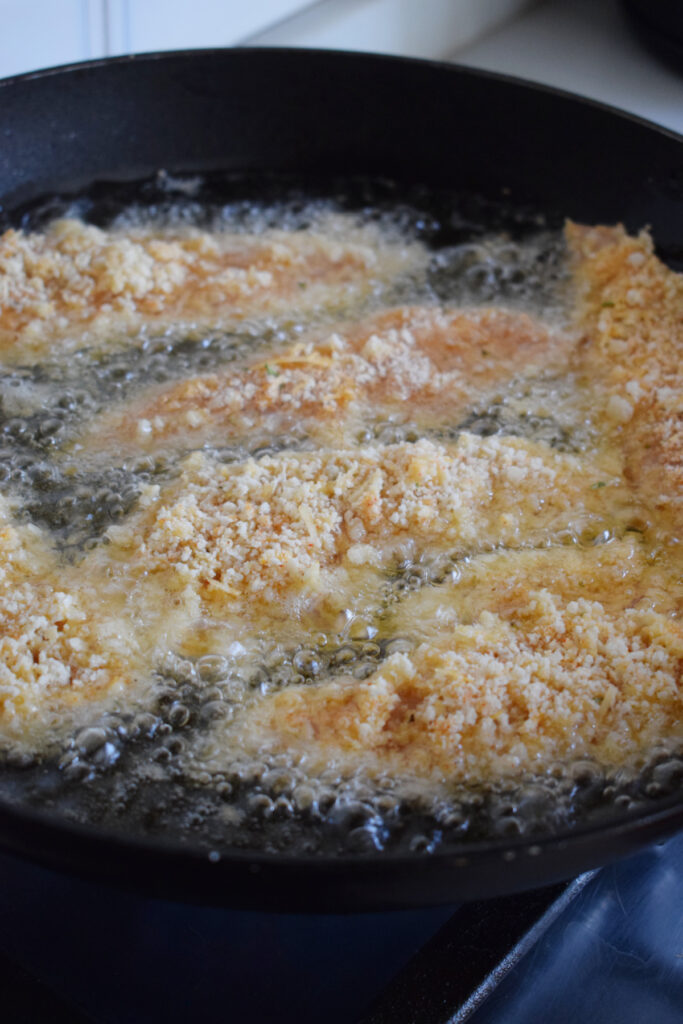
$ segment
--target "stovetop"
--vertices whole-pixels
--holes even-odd
[[[77,879],[0,856],[0,986],[3,1024],[31,1023],[178,1024],[192,1020],[220,1024],[321,1024],[440,1024],[468,1019],[475,1024],[573,1024],[577,1021],[674,1024],[683,1022],[683,835],[573,884],[479,904],[377,914],[329,915],[264,914],[195,907],[148,898]]]

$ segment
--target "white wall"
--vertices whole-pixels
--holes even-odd
[[[110,30],[110,52],[131,52],[231,45],[240,42],[247,36],[270,26],[308,6],[305,0],[220,0],[105,0]]]
[[[316,0],[106,0],[0,0],[0,77],[50,66],[114,54],[154,50],[221,46],[245,43],[269,45],[315,46],[370,50],[438,58],[452,55],[460,46],[469,44],[531,4],[534,0]]]
[[[254,34],[249,41],[253,44],[321,47],[381,52],[429,58],[445,58],[503,24],[523,9],[532,6],[534,0],[327,0],[313,5],[281,24]]]
[[[102,51],[104,6],[100,0],[0,0],[0,77],[48,66],[73,62],[100,55]]]

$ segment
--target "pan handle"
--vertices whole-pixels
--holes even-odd
[[[509,972],[530,950],[555,920],[599,872],[589,871],[572,880],[532,891],[494,899],[463,904],[427,944],[419,950],[380,995],[357,1024],[461,1024],[469,1018]]]

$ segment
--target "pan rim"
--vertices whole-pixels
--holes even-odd
[[[14,822],[17,827],[35,827],[82,844],[121,851],[147,862],[163,856],[214,871],[217,864],[237,864],[310,873],[318,877],[352,868],[357,872],[415,867],[428,871],[430,865],[448,866],[457,872],[460,866],[457,861],[464,858],[469,864],[474,859],[505,861],[505,854],[539,856],[555,849],[579,846],[595,834],[607,842],[636,833],[652,831],[652,839],[683,825],[683,793],[662,799],[651,810],[634,809],[612,817],[606,822],[587,822],[546,834],[450,844],[427,855],[394,851],[308,855],[228,848],[219,851],[218,861],[211,860],[211,849],[167,838],[130,834],[73,821],[37,808],[18,807],[0,796],[0,847],[14,853],[21,845],[7,836],[5,824]],[[426,67],[468,79],[487,80],[572,102],[629,122],[683,144],[683,135],[619,108],[571,92],[509,75],[476,69],[455,62],[352,51],[285,47],[225,47],[217,48],[159,51],[96,59],[27,72],[0,80],[0,91],[20,84],[117,66],[161,63],[174,60],[202,61],[208,58],[249,59],[252,55],[315,60],[325,59]],[[50,861],[49,850],[43,858]]]
[[[454,60],[432,59],[365,51],[328,48],[235,45],[235,46],[146,51],[61,64],[0,78],[0,89],[17,84],[79,72],[115,66],[162,62],[166,60],[182,58],[188,60],[237,54],[280,55],[302,57],[338,59],[379,62],[388,64],[431,67],[478,79],[491,80],[575,102],[618,117],[655,131],[683,144],[683,134],[636,114],[602,101],[565,89],[511,74],[472,67]]]

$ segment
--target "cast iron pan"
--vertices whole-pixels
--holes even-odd
[[[386,178],[403,185],[476,193],[494,199],[504,191],[511,202],[590,223],[622,222],[633,231],[650,224],[660,255],[675,267],[683,260],[683,139],[593,103],[507,78],[436,63],[355,54],[282,50],[232,50],[137,56],[36,73],[0,82],[0,213],[7,219],[45,194],[77,192],[98,181],[129,182],[151,177],[162,167],[170,172],[217,171],[338,179],[345,176]],[[8,803],[0,803],[0,842],[5,849],[39,862],[170,897],[232,906],[282,910],[321,911],[400,908],[498,894],[555,881],[629,853],[683,826],[683,796],[678,788],[664,800],[557,835],[471,843],[426,854],[311,857],[226,850],[212,856],[189,845],[111,835]]]

